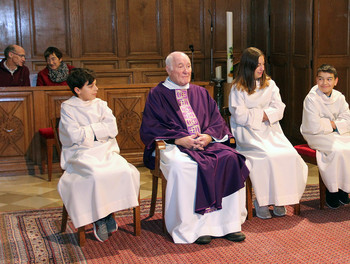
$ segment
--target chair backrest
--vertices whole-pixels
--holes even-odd
[[[51,119],[51,126],[54,132],[54,136],[57,150],[60,158],[61,152],[61,143],[59,139],[59,131],[58,127],[59,127],[60,118],[59,117],[55,117]]]

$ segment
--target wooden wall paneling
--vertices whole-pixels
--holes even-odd
[[[204,1],[198,0],[193,1],[181,0],[171,0],[170,17],[171,15],[171,36],[172,50],[184,51],[185,52],[190,53],[189,45],[193,45],[196,54],[199,53],[204,54],[204,30],[203,26],[204,6]]]
[[[41,0],[31,0],[31,19],[32,43],[32,59],[37,58],[44,60],[43,53],[50,46],[54,46],[61,50],[65,57],[70,55],[69,21],[68,1],[66,0],[49,1]]]
[[[142,119],[142,114],[148,93],[151,87],[146,87],[142,88],[136,88],[111,90],[105,89],[108,105],[112,110],[117,120],[118,132],[117,141],[121,150],[121,155],[130,162],[137,165],[142,165],[143,163],[142,159],[143,155],[144,145],[140,138],[139,131]]]
[[[97,60],[85,60],[81,62],[81,67],[86,68],[88,68],[97,72],[108,71],[113,71],[114,69],[118,69],[119,67],[118,61],[112,60],[103,60],[105,61]]]
[[[291,97],[289,101],[288,109],[291,114],[290,119],[287,120],[291,125],[291,130],[289,136],[290,140],[297,142],[303,142],[304,140],[300,132],[300,127],[302,118],[303,102],[313,83],[312,76],[311,62],[312,56],[312,10],[313,0],[308,0],[300,1],[296,0],[292,0],[291,5],[291,59],[290,65],[291,69],[291,80],[290,93]]]
[[[251,32],[250,42],[249,45],[256,47],[263,51],[268,57],[270,53],[269,46],[269,15],[270,17],[269,10],[269,0],[252,0],[251,3]],[[264,65],[267,66],[267,64]]]
[[[70,43],[71,57],[74,58],[80,57],[82,53],[81,41],[82,37],[81,26],[80,20],[81,22],[80,1],[82,0],[69,0],[68,2],[69,18],[69,33]],[[73,66],[77,67],[81,67],[80,60],[74,60]]]
[[[271,74],[272,78],[280,89],[282,100],[286,105],[286,108],[284,114],[284,118],[280,121],[285,134],[289,136],[291,129],[291,125],[289,121],[292,115],[290,107],[292,98],[291,93],[291,89],[290,82],[291,84],[290,71],[290,44],[291,36],[290,32],[291,14],[290,0],[270,0],[270,52]]]
[[[338,72],[339,81],[336,88],[344,94],[349,102],[350,90],[350,78],[349,74],[350,62],[349,40],[350,34],[349,35],[350,1],[348,0],[331,1],[321,0],[314,0],[314,34],[313,41],[314,45],[313,54],[314,67],[312,72],[315,77],[317,69],[321,64],[326,63],[335,66]]]
[[[158,83],[165,80],[166,79],[168,75],[166,71],[161,69],[160,70],[154,71],[142,71],[142,82],[145,83]]]
[[[97,84],[97,85],[122,84],[129,84],[134,83],[134,73],[130,71],[124,71],[120,70],[122,71],[110,71],[96,72]]]
[[[18,22],[16,15],[17,3],[16,1],[6,1],[2,0],[1,2],[0,15],[0,28],[1,36],[0,47],[0,51],[1,57],[5,57],[3,52],[7,45],[14,44],[19,43],[18,27],[19,27],[17,22]]]
[[[247,47],[248,39],[248,34],[250,34],[250,28],[248,28],[249,20],[248,12],[250,12],[250,1],[244,0],[219,0],[213,1],[214,17],[215,21],[214,28],[214,66],[222,66],[223,74],[223,78],[227,78],[225,73],[227,72],[227,67],[226,63],[227,57],[227,42],[226,38],[227,34],[226,21],[226,12],[229,11],[233,13],[233,44],[234,62],[239,61],[242,51]]]
[[[80,20],[81,30],[81,38],[82,56],[87,57],[91,56],[100,57],[102,61],[104,57],[117,57],[117,41],[115,24],[116,26],[116,0],[103,1],[85,0],[80,0],[80,14],[81,22]]]
[[[144,56],[151,55],[156,55],[161,56],[161,46],[160,26],[161,14],[159,9],[160,7],[160,0],[133,0],[129,1],[126,1],[126,10],[127,18],[125,22],[127,29],[127,41],[128,45],[127,56],[135,56],[143,58]]]
[[[0,172],[9,167],[5,165],[12,162],[20,164],[22,168],[26,166],[32,166],[31,158],[32,158],[34,149],[31,145],[33,136],[33,99],[32,92],[1,92],[0,95],[0,160],[1,167]]]

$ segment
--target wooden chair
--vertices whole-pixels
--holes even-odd
[[[56,141],[54,137],[54,132],[52,127],[47,127],[49,128],[43,128],[39,129],[40,138],[41,144],[41,160],[42,172],[45,173],[46,167],[46,163],[47,165],[48,177],[48,181],[51,181],[52,177],[52,173],[53,153],[53,147],[55,146],[57,150],[58,145],[57,147]]]
[[[141,229],[140,210],[140,205],[139,205],[135,207],[133,209],[133,215],[134,235],[138,237],[141,233]],[[54,118],[51,120],[51,124],[53,128],[55,144],[57,144],[58,148],[57,149],[59,153],[60,156],[61,152],[61,147],[59,139],[59,133],[58,126],[60,118]],[[80,247],[84,246],[86,242],[85,233],[85,227],[87,226],[83,226],[78,228],[77,234],[78,238],[78,243]],[[64,205],[63,206],[62,214],[61,231],[62,233],[66,231],[66,229],[68,218],[68,213]],[[139,204],[140,204],[140,195],[139,193],[138,200]],[[113,212],[113,214],[113,219],[115,216]]]
[[[253,213],[252,202],[253,204],[252,197],[252,183],[249,177],[248,177],[246,181],[246,201],[247,215],[247,219],[250,220],[253,218]],[[230,127],[230,118],[231,114],[228,107],[223,107],[223,109],[222,113],[225,120],[229,127]],[[300,203],[294,205],[294,214],[299,215],[300,215]]]
[[[302,157],[304,161],[317,166],[316,154],[316,150],[312,149],[307,145],[309,144],[300,144],[302,145],[298,145],[294,146],[294,147],[301,157]],[[320,201],[320,209],[324,209],[326,196],[326,188],[319,172],[319,181]]]
[[[150,212],[149,216],[151,217],[154,216],[157,197],[158,187],[158,179],[161,179],[162,187],[162,221],[163,231],[167,233],[165,222],[165,203],[166,189],[167,181],[164,176],[160,169],[160,150],[165,149],[165,142],[162,140],[158,140],[160,141],[156,141],[155,154],[155,169],[151,170],[152,178],[152,194],[151,201]]]

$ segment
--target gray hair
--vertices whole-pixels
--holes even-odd
[[[181,54],[183,56],[187,56],[188,58],[187,54],[186,54],[183,52],[177,51],[175,51],[171,53],[166,57],[165,63],[167,67],[171,70],[173,70],[174,55]]]
[[[9,52],[15,52],[16,50],[15,45],[10,45],[6,47],[4,51],[5,58],[8,59],[9,57]]]

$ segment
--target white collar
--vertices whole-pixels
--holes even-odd
[[[17,65],[16,67],[14,70],[10,70],[9,67],[8,67],[6,62],[8,61],[6,60],[5,59],[4,64],[5,68],[11,73],[12,76],[17,69],[18,67]]]
[[[163,85],[169,89],[173,90],[178,89],[189,89],[189,83],[183,86],[180,86],[171,81],[169,77],[168,76],[163,84]]]

